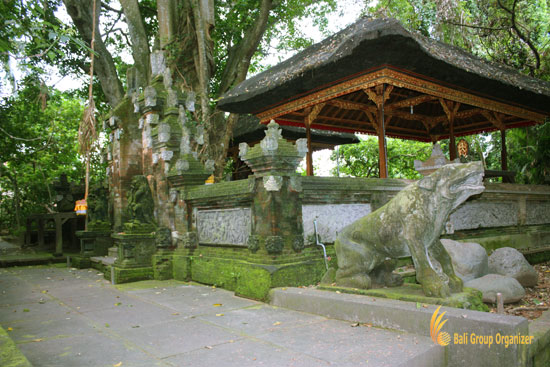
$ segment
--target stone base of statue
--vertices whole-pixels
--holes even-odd
[[[117,259],[113,265],[114,282],[117,284],[135,281],[153,279],[153,274],[152,257],[156,250],[154,233],[132,233],[131,234],[123,233],[113,234],[112,236],[114,243],[118,250],[118,254]]]
[[[392,299],[409,302],[415,302],[418,308],[428,304],[442,305],[450,307],[483,311],[489,311],[488,307],[483,303],[481,292],[471,288],[463,288],[463,292],[454,293],[449,297],[429,297],[425,296],[421,284],[408,284],[406,283],[400,286],[385,288],[361,289],[343,287],[325,284],[320,285],[318,289],[337,292]]]

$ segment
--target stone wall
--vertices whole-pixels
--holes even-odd
[[[377,179],[319,177],[301,177],[302,187],[301,199],[304,235],[305,239],[312,238],[314,231],[313,221],[316,220],[321,242],[333,243],[338,232],[347,225],[375,210],[389,200],[411,181],[391,179],[382,180]],[[472,198],[456,209],[450,216],[445,236],[454,238],[484,236],[488,230],[494,229],[502,234],[506,231],[517,232],[519,227],[526,229],[531,226],[550,225],[550,187],[533,185],[487,184],[485,192],[477,197]],[[200,243],[221,245],[225,244],[246,246],[246,240],[250,234],[252,217],[250,210],[252,191],[247,180],[198,187],[191,192],[193,206],[197,206],[195,214]]]

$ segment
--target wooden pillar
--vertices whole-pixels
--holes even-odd
[[[56,246],[54,256],[61,256],[63,252],[63,239],[62,230],[63,222],[61,217],[60,214],[55,214],[54,217],[56,228]]]
[[[386,148],[385,125],[384,104],[386,100],[388,100],[393,89],[393,85],[386,86],[386,84],[376,85],[376,88],[368,88],[363,90],[376,105],[377,111],[376,122],[368,112],[367,115],[373,124],[378,133],[379,153],[379,178],[387,178],[387,153]]]
[[[378,110],[378,122],[379,126],[378,133],[379,157],[379,178],[388,178],[387,171],[387,161],[386,142],[384,120],[384,113],[383,108]]]
[[[37,232],[38,238],[38,243],[39,247],[43,247],[44,245],[44,224],[45,226],[44,220],[43,218],[39,218],[38,221],[38,234]]]
[[[442,107],[447,117],[449,125],[449,143],[450,160],[452,161],[457,158],[457,154],[455,138],[454,131],[454,125],[455,117],[460,107],[460,102],[447,101],[441,98],[439,100]]]
[[[507,167],[507,157],[506,140],[506,136],[505,129],[501,129],[500,131],[501,135],[501,170],[505,172],[508,168]]]
[[[320,103],[308,109],[307,108],[304,123],[306,129],[306,133],[307,145],[308,151],[306,155],[306,170],[307,176],[313,176],[314,174],[313,170],[312,155],[311,132],[311,125],[321,111],[325,104],[326,103]]]
[[[456,144],[455,140],[454,131],[454,116],[452,116],[452,117],[449,121],[449,126],[450,130],[449,139],[450,146],[449,147],[450,160],[453,161],[457,158]]]
[[[310,126],[311,125],[307,124],[306,125],[306,130],[307,148],[308,150],[306,156],[306,170],[307,176],[313,176],[314,174],[313,170],[312,157],[311,131]]]

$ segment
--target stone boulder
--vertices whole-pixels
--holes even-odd
[[[514,248],[504,247],[505,248],[500,248],[493,252],[489,258],[488,265],[489,263],[489,273],[498,274],[515,278],[522,286],[533,287],[538,283],[538,273],[528,262],[522,254]]]
[[[473,288],[482,292],[483,302],[492,303],[496,303],[496,297],[497,293],[501,293],[503,298],[503,303],[512,303],[521,300],[525,295],[525,290],[517,280],[511,277],[504,276],[497,274],[489,274],[480,278],[474,279],[464,283],[465,287]]]
[[[453,267],[456,274],[459,277],[465,282],[473,279],[482,277],[489,273],[488,262],[488,256],[484,248],[477,243],[464,243],[447,239],[441,239],[441,242],[451,258]]]

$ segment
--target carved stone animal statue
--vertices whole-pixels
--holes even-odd
[[[450,213],[472,195],[481,193],[484,189],[482,181],[484,171],[480,161],[466,164],[453,164],[445,165],[432,174],[405,188],[384,206],[344,228],[335,241],[335,245],[338,261],[338,269],[336,273],[336,285],[366,289],[379,286],[396,286],[402,283],[401,277],[393,273],[398,257],[412,256],[418,281],[422,286],[425,296],[448,297],[451,292],[462,292],[462,281],[455,275],[450,258],[439,239]]]

